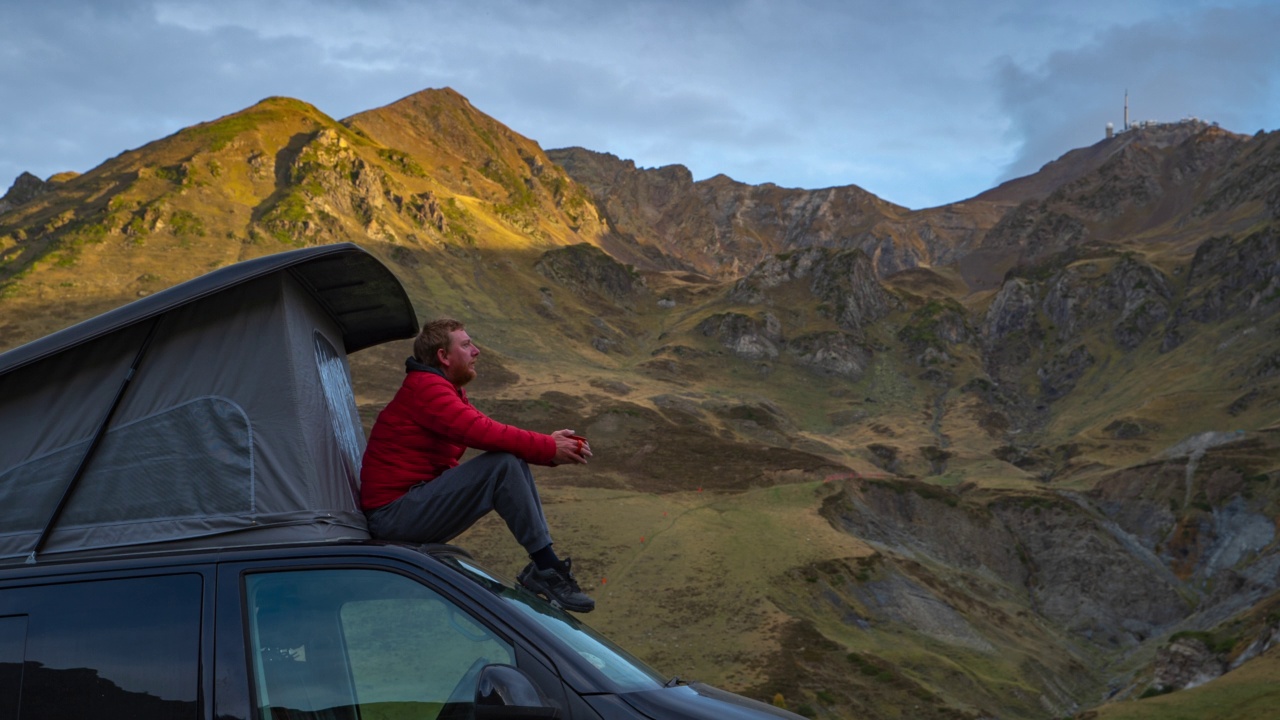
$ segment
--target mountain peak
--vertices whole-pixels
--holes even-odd
[[[15,180],[4,196],[0,198],[0,212],[27,202],[48,190],[48,184],[29,172],[23,172]]]
[[[455,192],[478,196],[493,202],[508,202],[517,197],[523,198],[539,184],[538,178],[548,171],[559,172],[537,144],[477,109],[463,96],[451,88],[423,90],[384,106],[348,117],[342,121],[344,125],[387,147],[413,156],[428,173]]]
[[[413,93],[380,107],[353,115],[349,120],[366,116],[375,113],[395,112],[402,113],[415,113],[425,111],[437,112],[444,109],[449,108],[471,113],[480,113],[465,96],[448,86],[441,88],[428,88]]]
[[[286,96],[269,96],[259,101],[253,105],[239,112],[242,113],[262,109],[272,109],[295,110],[310,113],[317,113],[324,114],[314,106],[304,101]],[[240,113],[231,113],[234,115]]]

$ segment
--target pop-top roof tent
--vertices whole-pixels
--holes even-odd
[[[414,336],[418,321],[404,289],[389,269],[356,245],[340,243],[255,259],[217,270],[0,355],[0,558],[24,558],[31,563],[47,555],[130,546],[220,546],[240,543],[368,538],[358,503],[358,471],[364,440],[351,386],[347,354],[379,343]]]

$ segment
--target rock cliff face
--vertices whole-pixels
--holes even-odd
[[[388,239],[388,234],[376,220],[393,198],[400,209],[404,207],[404,199],[391,193],[387,173],[359,156],[346,137],[333,128],[325,128],[301,146],[296,156],[276,163],[274,169],[291,189],[276,202],[263,209],[260,220],[267,232],[285,238],[304,238],[312,242],[343,236],[342,221],[352,219],[359,223],[363,232],[375,238]]]
[[[771,371],[767,363],[785,355],[802,367],[817,373],[855,381],[861,378],[869,365],[872,354],[865,341],[865,329],[899,306],[899,301],[880,284],[865,253],[859,250],[835,251],[825,248],[808,249],[768,257],[729,288],[725,298],[733,305],[794,308],[796,292],[816,305],[818,313],[833,323],[839,329],[807,330],[792,335],[775,312],[764,310],[748,314],[736,311],[713,314],[699,322],[696,329],[703,336],[712,337],[736,356],[746,360],[763,362],[758,367],[765,372]]]
[[[1043,398],[1054,400],[1068,394],[1082,373],[1096,361],[1085,340],[1098,338],[1098,328],[1109,328],[1107,339],[1124,351],[1132,351],[1153,334],[1169,319],[1175,294],[1167,277],[1158,270],[1131,257],[1102,257],[1073,263],[1056,271],[1042,282],[1015,275],[1005,282],[987,310],[982,326],[987,372],[994,379],[1015,383],[1022,375],[1025,364],[1038,358],[1041,363],[1037,370]]]
[[[1211,238],[1200,245],[1182,278],[1175,278],[1135,254],[1104,246],[1071,249],[1044,259],[1039,266],[1023,266],[1010,273],[992,299],[979,323],[985,372],[991,380],[1023,393],[1024,401],[1033,401],[1024,389],[1031,383],[1039,384],[1038,400],[1051,402],[1069,395],[1082,376],[1105,356],[1133,353],[1148,345],[1160,354],[1172,351],[1192,335],[1217,326],[1231,318],[1258,326],[1280,310],[1280,249],[1274,229],[1267,229],[1247,236]],[[1247,373],[1260,380],[1266,361]],[[1242,396],[1242,408],[1251,400]],[[1245,337],[1256,331],[1245,328]]]
[[[776,359],[780,353],[779,346],[783,341],[780,322],[775,315],[766,312],[754,317],[738,313],[727,313],[714,315],[701,322],[696,329],[704,335],[717,339],[737,356],[749,360]]]
[[[1107,649],[1134,646],[1188,616],[1190,609],[1177,578],[1148,551],[1137,550],[1131,538],[1098,518],[1090,510],[1065,500],[1045,497],[1007,498],[976,507],[963,499],[926,487],[864,484],[827,505],[828,515],[836,525],[860,538],[874,542],[881,551],[937,564],[962,574],[994,576],[1011,594],[1008,599],[1071,631],[1082,640]]]
[[[770,256],[753,268],[732,286],[728,295],[729,301],[752,305],[769,304],[775,291],[784,285],[796,282],[806,285],[810,294],[823,304],[826,312],[844,329],[858,335],[866,326],[885,316],[897,301],[879,283],[870,260],[861,250],[832,251],[825,248],[810,248],[801,251]]]
[[[1018,607],[1070,632],[1078,643],[1106,652],[1122,650],[1167,637],[1175,630],[1190,628],[1160,650],[1151,685],[1168,689],[1192,687],[1228,671],[1228,651],[1236,647],[1242,663],[1263,649],[1274,628],[1268,625],[1209,649],[1203,628],[1212,627],[1280,590],[1280,559],[1272,520],[1258,512],[1267,501],[1249,502],[1233,492],[1231,473],[1239,482],[1239,460],[1247,456],[1246,448],[1229,444],[1210,452],[1225,470],[1195,473],[1195,494],[1207,493],[1206,512],[1188,506],[1183,511],[1156,477],[1165,472],[1180,492],[1187,459],[1120,472],[1089,496],[1061,493],[993,496],[897,480],[861,480],[828,499],[822,512],[835,526],[865,541],[892,560],[880,576],[895,575],[916,586],[915,594],[933,599],[899,608],[895,621],[919,629],[941,624],[965,630],[965,637],[938,638],[951,644],[1001,643],[973,611],[954,618],[956,608],[973,610],[978,602]],[[1241,651],[1254,634],[1258,641]]]
[[[1188,290],[1165,331],[1162,349],[1168,351],[1180,345],[1193,323],[1216,323],[1233,316],[1261,318],[1274,314],[1280,307],[1280,232],[1273,227],[1240,239],[1229,237],[1213,237],[1199,246],[1191,263],[1191,268],[1187,282]]]
[[[1172,450],[1170,459],[1116,471],[1100,482],[1088,495],[1099,511],[1187,583],[1186,593],[1194,597],[1203,597],[1238,608],[1276,589],[1280,561],[1271,546],[1276,539],[1275,525],[1269,509],[1269,498],[1259,496],[1250,483],[1270,483],[1268,475],[1255,472],[1268,464],[1265,458],[1275,451],[1260,445],[1260,441],[1226,433],[1224,438],[1196,436],[1195,441]],[[1231,599],[1207,591],[1210,579],[1232,588]]]
[[[814,190],[785,189],[772,185],[750,186],[720,175],[697,183],[683,165],[647,170],[637,169],[633,162],[579,148],[548,151],[548,156],[592,192],[615,234],[637,248],[636,253],[669,257],[692,269],[722,278],[738,277],[772,254],[805,247],[852,248],[863,249],[881,275],[916,266],[932,258],[949,240],[936,237],[948,230],[941,220],[924,231],[897,223],[906,211],[854,186]]]
[[[855,382],[862,378],[871,362],[871,351],[849,334],[835,331],[809,333],[795,337],[787,341],[786,350],[802,366],[823,374],[831,375]]]
[[[1017,393],[1028,365],[1038,353],[1044,340],[1045,332],[1039,321],[1037,313],[1039,285],[1015,276],[1003,284],[993,300],[981,324],[980,336],[983,349],[983,362],[985,374],[1000,387]]]
[[[1228,665],[1224,658],[1210,650],[1201,638],[1193,637],[1184,637],[1175,640],[1166,647],[1159,650],[1156,659],[1153,684],[1160,689],[1186,689],[1200,685],[1222,675],[1226,670]]]
[[[613,304],[625,307],[632,305],[640,294],[647,290],[643,280],[635,270],[619,263],[597,247],[584,243],[546,251],[534,265],[536,271],[585,299],[603,299]]]

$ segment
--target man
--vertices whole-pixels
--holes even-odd
[[[472,406],[463,387],[476,377],[475,362],[480,353],[460,322],[448,318],[426,323],[414,343],[414,355],[406,361],[406,377],[394,398],[379,415],[372,429],[361,468],[361,501],[373,537],[422,543],[449,542],[494,509],[531,557],[531,563],[518,575],[517,582],[569,611],[590,612],[595,602],[581,590],[571,571],[571,561],[556,556],[529,463],[551,466],[568,463],[585,463],[592,455],[588,443],[566,428],[546,435],[495,422]],[[458,461],[469,446],[486,452],[460,465]]]

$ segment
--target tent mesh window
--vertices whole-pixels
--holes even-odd
[[[346,463],[348,479],[354,484],[363,453],[362,442],[363,437],[357,409],[354,403],[354,393],[347,369],[338,353],[318,331],[314,336],[316,360],[330,422]]]

